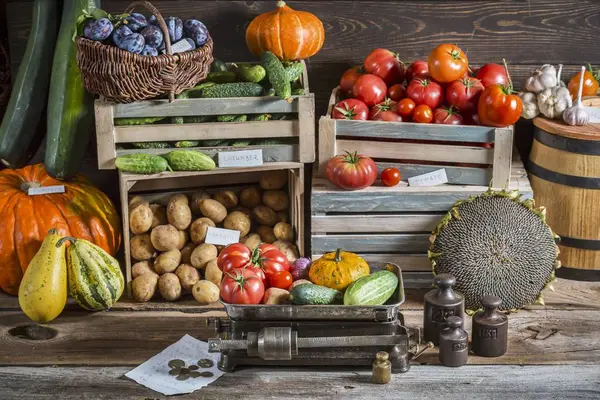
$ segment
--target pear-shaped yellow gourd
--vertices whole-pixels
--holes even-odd
[[[18,294],[19,304],[23,312],[32,320],[39,323],[44,323],[52,321],[61,313],[65,306],[67,298],[67,271],[65,255],[65,245],[56,246],[61,237],[55,229],[51,229],[41,245],[40,249],[31,261],[24,275],[20,285]]]

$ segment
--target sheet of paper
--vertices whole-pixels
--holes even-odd
[[[588,113],[590,117],[590,119],[589,123],[600,123],[600,108],[588,107],[584,107],[585,109]]]
[[[442,184],[449,182],[447,176],[445,169],[439,169],[441,170],[436,170],[429,173],[420,175],[413,177],[408,178],[408,182],[410,186],[434,186]]]
[[[256,149],[252,150],[232,151],[218,153],[218,161],[219,167],[238,167],[259,166],[263,165],[263,158],[262,149]]]
[[[230,244],[239,242],[240,235],[240,231],[212,227],[208,227],[206,237],[204,242],[208,244],[221,245],[226,246]]]
[[[28,190],[27,194],[31,196],[32,195],[38,195],[56,193],[64,193],[65,189],[64,185],[56,185],[56,186],[34,187],[32,187],[28,188]]]
[[[214,381],[224,374],[218,369],[217,364],[220,353],[208,353],[208,343],[196,339],[189,335],[185,335],[178,341],[136,368],[124,375],[140,384],[165,395],[172,395],[190,393],[203,387]],[[173,365],[175,360],[185,363],[185,367],[195,365],[199,367],[193,371],[198,372],[203,376],[188,378],[181,381],[181,373],[172,375],[168,372],[174,369],[168,365]],[[211,363],[212,367],[206,367]]]

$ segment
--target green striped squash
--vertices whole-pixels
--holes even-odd
[[[92,311],[98,311],[110,308],[122,295],[124,288],[124,278],[118,261],[98,246],[86,240],[69,237],[64,237],[59,243],[70,240],[71,244],[66,251],[69,295],[83,308]]]
[[[381,270],[364,277],[360,278],[351,284],[346,290],[344,296],[344,305],[382,305],[392,296],[398,286],[398,277],[392,272],[385,270]]]

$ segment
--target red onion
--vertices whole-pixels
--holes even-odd
[[[301,279],[308,279],[308,274],[309,268],[311,264],[311,260],[309,258],[299,257],[291,266],[290,271],[292,275],[294,281]]]

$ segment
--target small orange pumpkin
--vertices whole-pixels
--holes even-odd
[[[121,236],[120,219],[112,203],[108,197],[80,175],[68,182],[59,181],[48,175],[43,164],[28,165],[21,169],[0,171],[0,288],[9,294],[17,295],[21,279],[30,262],[39,249],[50,228],[56,228],[60,235],[84,239],[96,244],[112,255],[116,253],[120,245]],[[65,193],[28,195],[28,188],[53,186],[64,185]]]
[[[264,51],[272,51],[281,61],[289,61],[305,59],[311,57],[321,49],[324,43],[325,33],[323,24],[314,14],[303,11],[296,11],[292,9],[283,1],[279,0],[275,11],[265,13],[258,16],[250,23],[246,31],[246,40],[249,50],[259,57]]]

